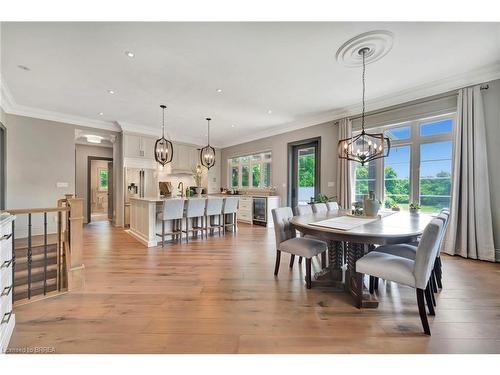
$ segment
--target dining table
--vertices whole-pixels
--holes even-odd
[[[294,216],[290,221],[302,235],[308,235],[325,241],[328,245],[328,265],[314,276],[313,286],[325,286],[348,292],[353,298],[355,306],[359,308],[378,308],[378,299],[376,294],[370,294],[364,284],[364,275],[356,271],[356,261],[369,252],[375,250],[377,245],[408,243],[417,241],[426,226],[432,219],[431,214],[389,211],[380,211],[378,215],[373,217],[355,216],[348,210],[336,210],[306,215]]]

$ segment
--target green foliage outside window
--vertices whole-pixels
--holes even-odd
[[[108,170],[106,169],[99,169],[99,190],[108,190]]]
[[[298,175],[299,177],[299,187],[311,187],[315,186],[315,158],[314,154],[308,154],[306,155],[299,155],[298,159],[299,167]]]
[[[261,172],[260,164],[257,164],[252,166],[252,186],[254,187],[258,187],[260,186]]]

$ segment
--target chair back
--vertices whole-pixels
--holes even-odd
[[[300,205],[296,207],[295,206],[295,211],[296,215],[300,216],[304,215],[308,215],[313,214],[313,210],[311,206],[312,205],[306,204],[308,205]]]
[[[443,209],[440,214],[436,217],[436,219],[441,220],[443,224],[441,231],[439,240],[440,244],[440,248],[443,242],[445,236],[448,223],[449,215],[449,211]],[[439,248],[439,250],[436,256],[438,256],[440,252],[440,250]]]
[[[225,198],[224,199],[223,212],[224,214],[235,213],[237,212],[238,203],[239,199],[238,197],[227,197]]]
[[[443,225],[442,219],[433,219],[425,228],[420,241],[416,252],[414,270],[414,275],[417,288],[425,289],[429,280],[440,245],[440,237]]]
[[[324,203],[314,203],[316,204],[312,204],[312,208],[314,213],[318,213],[327,212],[327,205]]]
[[[206,206],[205,215],[209,216],[212,215],[218,215],[222,214],[223,200],[223,198],[208,198],[206,202]]]
[[[289,239],[296,237],[296,231],[294,225],[290,221],[293,216],[292,208],[288,207],[272,208],[272,212],[274,227],[276,243],[276,248],[279,249],[279,245],[283,242]]]
[[[183,218],[184,208],[185,203],[184,199],[167,199],[163,201],[162,220],[174,220]]]
[[[328,212],[329,211],[338,210],[339,208],[339,206],[337,202],[327,202],[326,204]]]
[[[186,217],[188,218],[205,216],[204,215],[205,212],[206,198],[190,198],[187,200],[186,211]]]

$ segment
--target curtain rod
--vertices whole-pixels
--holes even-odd
[[[436,95],[426,99],[416,100],[388,107],[383,109],[377,110],[372,111],[365,114],[366,117],[376,115],[395,110],[396,109],[400,109],[411,106],[425,103],[440,99],[456,96],[458,95],[458,90],[454,90],[445,93]],[[361,114],[352,117],[348,116],[349,120],[356,120],[362,118]],[[481,84],[480,90],[485,90],[489,89],[489,84]],[[466,87],[472,87],[471,85]],[[338,123],[338,120],[335,122]]]

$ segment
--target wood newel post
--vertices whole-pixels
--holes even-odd
[[[84,220],[83,213],[83,198],[74,198],[68,197],[67,204],[70,208],[69,215],[69,242],[70,246],[66,255],[66,263],[68,267],[68,290],[72,290],[82,288],[84,281],[83,247],[83,224]]]

